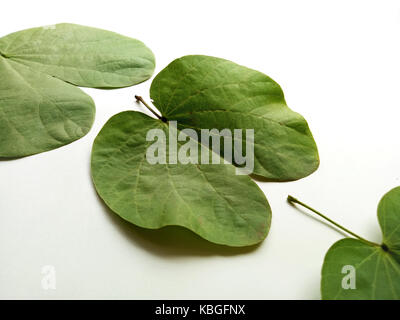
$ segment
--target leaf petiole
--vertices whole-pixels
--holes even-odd
[[[139,102],[140,102],[150,111],[159,119],[164,122],[167,122],[167,119],[165,117],[161,116],[157,113],[154,110],[154,109],[149,106],[144,100],[141,96],[135,95],[136,101]]]
[[[316,210],[300,201],[297,199],[289,195],[287,199],[288,202],[292,204],[296,203],[302,206],[315,213],[319,216],[326,220],[340,229],[356,238],[365,243],[369,245],[374,246],[382,247],[381,245],[367,240],[356,234],[344,227],[332,220]]]

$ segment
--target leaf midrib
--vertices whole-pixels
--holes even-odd
[[[70,69],[78,71],[86,71],[95,72],[100,74],[115,75],[128,79],[132,78],[132,76],[123,74],[118,72],[99,71],[93,68],[94,69],[86,68],[79,68],[71,66],[57,66],[66,69]],[[33,61],[29,61],[28,59],[29,64],[25,62],[26,61],[22,58],[14,57],[9,57],[11,58],[6,58],[12,61],[20,64],[31,69],[32,70],[36,72],[42,72],[35,69],[37,68],[32,67],[32,64],[36,64],[42,66],[48,66],[53,67],[58,65],[54,64],[44,64],[39,62]],[[67,83],[68,83],[68,81],[56,76],[46,73],[44,73],[52,77],[54,77],[58,79]],[[144,67],[132,67],[129,69],[140,69]],[[106,82],[104,78],[104,82]],[[73,84],[76,86],[79,86],[77,85]]]
[[[237,113],[241,114],[245,116],[249,116],[254,118],[261,119],[265,120],[276,125],[278,125],[286,129],[294,131],[299,134],[302,135],[309,137],[308,133],[302,132],[301,132],[285,124],[270,118],[266,117],[266,114],[262,115],[257,115],[250,112],[248,113],[242,113],[244,112],[237,110],[217,109],[211,110],[213,109],[209,110],[195,110],[190,113],[195,114],[211,112],[224,112]],[[188,116],[188,113],[182,113],[178,114],[175,114],[174,117],[187,116]]]

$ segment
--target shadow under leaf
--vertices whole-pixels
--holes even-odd
[[[202,238],[193,232],[185,228],[178,226],[168,226],[158,229],[147,229],[136,226],[123,219],[111,210],[94,190],[105,212],[111,223],[117,227],[128,240],[147,251],[159,256],[170,257],[197,256],[231,256],[250,253],[259,247],[260,244],[244,247],[231,247],[212,243]]]

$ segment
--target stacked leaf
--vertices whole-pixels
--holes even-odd
[[[146,134],[152,129],[160,129],[167,134],[170,125],[168,121],[176,120],[178,133],[193,128],[200,138],[202,129],[231,129],[254,129],[254,150],[255,154],[254,173],[259,176],[278,181],[296,180],[310,174],[318,167],[319,162],[317,149],[305,119],[287,107],[282,91],[278,84],[264,74],[222,59],[205,56],[186,56],[174,61],[156,76],[149,91],[154,104],[162,114],[157,120],[133,111],[121,113],[111,118],[103,128],[94,142],[92,157],[92,175],[98,194],[112,210],[123,218],[138,226],[155,229],[170,225],[178,225],[189,229],[211,242],[233,246],[247,246],[261,242],[267,235],[271,219],[271,211],[263,193],[249,177],[235,174],[235,163],[224,163],[222,149],[219,164],[201,164],[200,158],[196,163],[163,163],[150,164],[146,158],[146,151],[152,142],[146,141]],[[198,149],[207,148],[197,139]],[[243,144],[247,143],[243,134]],[[167,147],[167,160],[170,151]]]
[[[54,149],[81,138],[90,130],[94,119],[95,107],[92,99],[76,86],[99,88],[116,88],[130,86],[144,81],[151,77],[155,65],[153,53],[141,42],[112,32],[71,24],[59,24],[54,26],[35,28],[13,33],[0,39],[0,157],[21,157]]]

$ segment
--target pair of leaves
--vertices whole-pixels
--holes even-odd
[[[131,111],[118,114],[109,120],[95,140],[92,155],[92,175],[98,194],[113,211],[131,223],[147,228],[158,228],[169,225],[177,225],[186,227],[209,241],[230,246],[247,246],[261,242],[268,233],[271,217],[271,211],[263,193],[249,177],[235,175],[233,164],[149,164],[146,159],[146,150],[150,143],[145,140],[147,130],[159,128],[167,133],[168,124],[136,112]],[[265,178],[280,181],[299,179],[313,172],[319,164],[317,149],[307,124],[303,117],[287,108],[280,86],[266,75],[223,59],[205,56],[186,56],[174,61],[158,74],[152,82],[150,94],[154,104],[162,114],[162,119],[177,120],[179,132],[189,128],[201,135],[201,129],[254,129],[254,173]]]
[[[142,42],[108,31],[71,24],[60,24],[53,26],[35,28],[17,32],[0,38],[0,157],[18,157],[30,155],[54,149],[81,138],[90,130],[94,119],[95,107],[92,99],[76,86],[99,88],[116,88],[130,86],[144,81],[151,77],[155,66],[154,55]]]
[[[383,244],[379,246],[356,239],[347,238],[336,242],[328,251],[325,257],[322,269],[321,291],[323,299],[354,299],[367,300],[400,299],[400,186],[393,189],[383,196],[378,206],[378,219],[383,235]],[[350,266],[355,269],[354,288],[342,286],[345,276],[342,272],[345,266]]]

